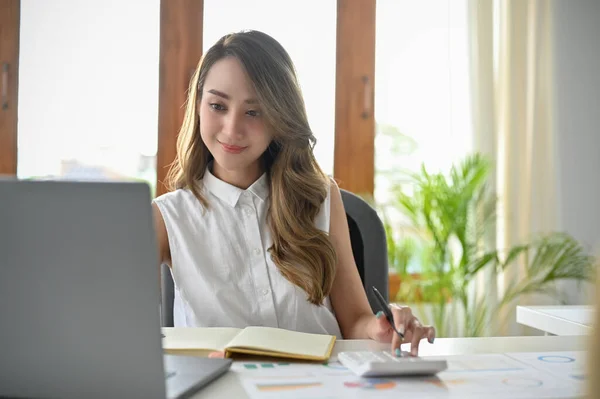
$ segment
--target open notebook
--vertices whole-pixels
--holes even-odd
[[[237,354],[242,354],[305,360],[324,361],[329,359],[336,339],[333,335],[310,334],[276,328],[262,327],[247,327],[243,329],[210,327],[211,328],[162,328],[164,337],[162,341],[164,351],[169,354],[204,355],[216,351],[225,351],[226,357],[231,357]]]

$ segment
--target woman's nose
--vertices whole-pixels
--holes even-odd
[[[230,137],[235,138],[243,136],[243,123],[242,118],[232,113],[227,116],[224,124],[223,133]]]

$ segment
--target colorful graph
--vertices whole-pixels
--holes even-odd
[[[363,380],[350,382],[344,382],[344,386],[351,388],[371,389],[380,390],[393,389],[397,384],[394,382],[389,380],[379,379],[367,379]]]
[[[449,386],[456,386],[464,384],[467,382],[465,379],[457,379],[441,380],[437,378],[434,378],[430,379],[424,380],[425,382],[433,385],[437,387],[442,389],[446,389]]]
[[[317,382],[295,382],[293,383],[282,383],[256,384],[257,390],[263,392],[286,391],[297,390],[310,388],[321,387],[323,383]]]

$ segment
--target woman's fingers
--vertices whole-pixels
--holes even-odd
[[[418,350],[420,341],[423,337],[424,332],[424,328],[415,317],[412,323],[411,352],[411,356],[418,356]]]
[[[433,343],[435,336],[435,329],[431,326],[422,326],[418,319],[414,318],[414,319],[410,324],[410,330],[411,334],[410,338],[411,346],[411,356],[418,356],[419,345],[421,340],[425,338],[427,339],[429,343]]]
[[[435,329],[430,326],[423,326],[417,318],[412,313],[411,308],[394,305],[393,304],[392,309],[397,330],[405,335],[404,340],[397,334],[394,333],[392,341],[392,352],[398,355],[401,355],[400,345],[404,342],[410,341],[411,345],[411,356],[418,356],[418,350],[421,339],[426,338],[428,339],[429,343],[433,343],[435,336]]]
[[[211,358],[224,358],[225,356],[225,352],[223,351],[217,351],[209,353],[208,357]]]
[[[393,332],[392,341],[392,354],[394,354],[397,356],[401,356],[401,347],[400,347],[403,342],[403,340],[400,336],[400,335],[395,332]]]
[[[400,333],[404,335],[410,328],[409,323],[415,318],[412,313],[411,309],[408,307],[401,307],[397,305],[392,305],[391,307],[394,317],[394,321],[396,326],[396,330]]]
[[[429,343],[432,344],[434,343],[435,338],[436,334],[435,329],[433,326],[427,326],[425,335],[426,336]]]
[[[405,335],[406,331],[407,321],[412,315],[410,308],[406,307],[400,307],[396,305],[392,305],[391,308],[394,318],[395,325],[396,329],[400,334]],[[400,346],[405,340],[398,334],[394,331],[392,339],[392,353],[397,356],[401,356],[401,350]]]
[[[376,340],[384,340],[390,335],[391,326],[387,319],[382,311],[381,311],[376,314]]]

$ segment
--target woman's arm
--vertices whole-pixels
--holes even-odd
[[[349,229],[340,191],[337,185],[332,180],[331,191],[330,230],[330,237],[338,257],[336,275],[330,297],[344,339],[372,339],[382,342],[392,342],[392,352],[399,354],[399,348],[402,341],[380,311],[377,315],[373,314],[357,269],[352,252]],[[404,340],[411,342],[411,353],[416,356],[418,352],[418,346],[421,339],[426,337],[431,344],[435,337],[435,328],[428,326],[422,326],[418,319],[414,317],[410,308],[393,306],[391,308],[396,326],[399,331],[404,333]]]
[[[156,234],[159,253],[159,267],[163,264],[167,264],[171,268],[171,261],[170,250],[167,232],[165,223],[161,213],[158,207],[155,203],[152,203],[154,224]]]
[[[348,223],[338,186],[332,181],[331,187],[330,222],[330,238],[337,254],[336,275],[330,297],[344,339],[362,339],[373,338],[368,335],[367,326],[374,317],[363,287],[352,252]]]

